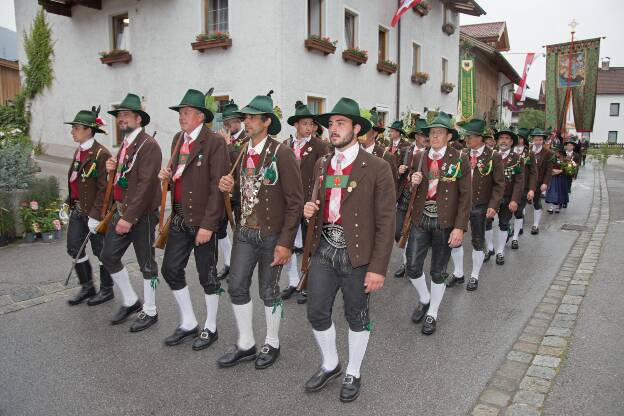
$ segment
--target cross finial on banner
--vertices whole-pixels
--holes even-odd
[[[569,24],[572,30],[572,33],[575,33],[575,29],[579,24],[574,18]]]

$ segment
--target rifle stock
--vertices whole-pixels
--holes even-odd
[[[316,214],[309,219],[305,242],[304,243],[303,253],[301,269],[302,275],[296,289],[298,291],[304,290],[307,286],[308,274],[311,258],[311,253],[314,236],[314,231],[319,213],[317,210]],[[318,198],[318,192],[321,180],[322,180],[322,174],[314,185],[311,197],[311,202],[315,202]]]
[[[408,208],[404,220],[401,231],[401,237],[399,241],[399,248],[405,248],[409,235],[412,223],[412,218],[413,209],[416,197],[418,186],[412,188]],[[425,151],[428,149],[426,148],[419,153],[423,153],[422,154],[415,172],[421,172],[422,164],[425,157]]]
[[[164,249],[167,241],[171,223],[172,221],[172,215],[170,215],[161,230],[158,237],[154,243],[153,247],[156,248],[160,249]]]
[[[227,217],[229,223],[233,231],[235,228],[235,224],[231,202],[230,196],[230,192],[223,192],[224,202]],[[242,156],[246,151],[249,142],[246,142],[244,146],[241,148],[239,153],[228,175],[232,176],[235,171],[241,160]]]
[[[99,223],[96,229],[96,232],[100,234],[105,234],[116,210],[116,206],[113,206]]]
[[[163,227],[167,196],[169,189],[169,179],[165,180],[162,180],[161,200],[159,216],[159,233],[163,233]],[[171,157],[167,165],[167,169],[172,169],[174,157],[179,151],[183,138],[181,134],[177,142]],[[154,136],[157,135],[155,131]],[[160,234],[159,237],[160,240]]]

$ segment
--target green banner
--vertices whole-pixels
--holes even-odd
[[[566,93],[569,87],[573,111],[575,127],[577,132],[589,132],[593,130],[596,101],[597,80],[600,42],[600,38],[595,38],[547,46],[546,71],[546,126],[555,129],[561,129],[565,122],[566,115],[565,102]]]
[[[467,121],[474,118],[475,112],[475,65],[474,58],[470,56],[466,56],[461,60],[460,71],[460,82],[461,84],[460,89],[461,121]]]

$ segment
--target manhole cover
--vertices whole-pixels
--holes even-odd
[[[566,223],[561,226],[562,231],[563,230],[572,231],[590,231],[591,229],[590,227],[576,224],[568,224]]]

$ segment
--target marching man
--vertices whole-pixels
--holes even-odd
[[[533,195],[534,221],[531,231],[532,236],[539,234],[539,228],[542,212],[542,194],[546,192],[552,175],[552,167],[554,159],[554,154],[549,150],[544,147],[544,142],[548,136],[546,133],[538,129],[534,129],[531,134],[532,145],[532,149],[535,160],[537,175],[535,195]]]

